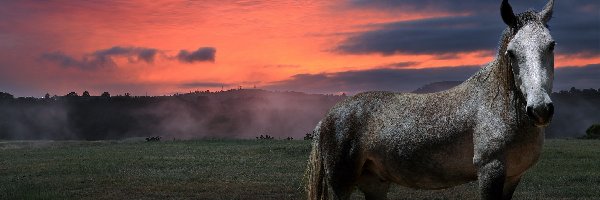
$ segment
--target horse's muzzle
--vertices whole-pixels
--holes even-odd
[[[537,106],[527,106],[526,110],[529,117],[534,123],[537,126],[547,126],[550,122],[554,113],[554,107],[552,103],[547,103]]]

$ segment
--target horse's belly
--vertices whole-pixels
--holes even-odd
[[[446,188],[466,183],[477,179],[477,171],[473,163],[473,142],[471,134],[464,134],[463,138],[459,138],[450,143],[442,144],[433,146],[431,145],[413,145],[411,150],[400,149],[396,155],[389,156],[387,160],[381,160],[379,168],[385,173],[381,174],[391,181],[404,186],[422,189],[439,189]]]

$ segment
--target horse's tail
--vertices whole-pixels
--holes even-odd
[[[321,156],[320,145],[319,139],[320,133],[319,134],[320,122],[316,128],[313,135],[312,149],[310,155],[307,166],[307,169],[305,173],[305,177],[307,180],[306,190],[307,190],[309,200],[325,200],[329,198],[328,192],[328,188],[327,182],[325,179],[325,171],[323,161],[323,157]]]

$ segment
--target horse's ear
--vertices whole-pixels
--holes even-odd
[[[513,12],[512,8],[508,2],[507,0],[503,0],[501,6],[501,15],[503,20],[508,26],[513,27],[516,25],[516,17]]]
[[[552,18],[553,10],[554,0],[549,0],[542,11],[541,10],[539,14],[542,21],[542,22],[546,23]]]

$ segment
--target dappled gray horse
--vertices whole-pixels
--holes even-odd
[[[501,17],[508,26],[502,34],[499,50],[495,59],[459,86],[443,92],[423,94],[380,92],[367,92],[356,95],[337,104],[316,127],[314,140],[307,171],[309,199],[348,199],[356,185],[365,194],[366,199],[385,199],[390,183],[421,189],[438,189],[451,187],[478,179],[481,199],[510,199],[523,174],[538,160],[544,139],[544,127],[548,125],[553,114],[553,106],[549,95],[552,90],[554,64],[553,50],[555,44],[546,25],[552,14],[553,0],[549,1],[543,10],[538,13],[530,10],[515,16],[510,5],[504,0],[501,5]]]

